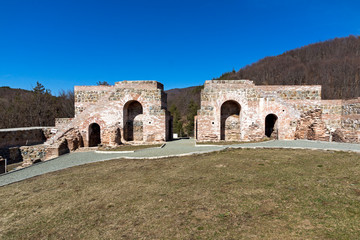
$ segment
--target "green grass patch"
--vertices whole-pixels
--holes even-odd
[[[0,188],[0,239],[357,239],[360,235],[360,155],[354,153],[305,150],[271,149],[233,149],[201,155],[151,160],[115,160],[83,165],[47,174],[6,186]]]

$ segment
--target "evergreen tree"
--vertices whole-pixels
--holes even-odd
[[[179,111],[175,104],[172,104],[169,110],[173,118],[173,131],[174,133],[178,133],[179,137],[180,137],[184,136],[183,123],[181,120],[180,112]]]
[[[98,81],[97,84],[99,87],[101,85],[106,86],[110,86],[110,84],[106,81]]]
[[[187,119],[188,122],[186,126],[186,129],[188,136],[194,136],[194,118],[197,114],[197,110],[199,109],[198,103],[197,105],[193,100],[191,100],[188,106],[188,110]]]
[[[33,92],[37,94],[43,94],[45,93],[45,89],[44,85],[43,85],[37,81],[36,84],[37,85],[33,88]]]

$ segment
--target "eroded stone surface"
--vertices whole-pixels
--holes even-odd
[[[360,98],[349,100],[321,100],[321,86],[317,85],[301,86],[257,86],[250,80],[211,80],[205,82],[204,88],[201,93],[201,108],[195,118],[195,136],[198,141],[214,141],[229,140],[252,141],[260,140],[265,136],[275,139],[285,140],[302,139],[330,141],[331,135],[336,129],[340,129],[346,141],[360,142]],[[265,121],[270,116],[276,116],[271,120]],[[333,140],[340,140],[336,136]],[[237,113],[239,107],[241,112]]]
[[[71,119],[57,119],[57,124],[59,131],[56,136],[48,141],[49,144],[53,144],[61,138],[61,134],[71,128],[78,130],[82,138],[83,145],[86,147],[100,144],[113,146],[122,143],[128,143],[163,142],[170,139],[170,116],[167,110],[167,99],[161,83],[154,81],[125,81],[118,82],[113,86],[75,86],[75,117]],[[66,140],[72,147],[78,145],[80,140],[70,142],[71,137]]]

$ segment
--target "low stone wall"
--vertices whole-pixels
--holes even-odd
[[[9,165],[10,164],[20,162],[23,160],[23,157],[20,146],[27,146],[27,147],[44,143],[47,139],[53,135],[51,131],[52,127],[29,127],[27,128],[20,128],[4,129],[0,129],[0,156],[7,159]]]
[[[39,161],[45,160],[46,156],[47,147],[44,145],[36,145],[32,146],[24,146],[20,147],[21,154],[23,159],[23,167],[29,166],[36,162],[41,162]]]
[[[0,148],[7,148],[17,146],[31,145],[38,144],[42,143],[46,141],[45,131],[52,128],[48,127],[30,127],[28,128],[20,128],[4,129],[0,129]]]
[[[22,155],[23,162],[22,166],[25,167],[32,165],[34,163],[52,159],[64,154],[69,153],[70,151],[68,147],[67,141],[63,141],[61,144],[57,145],[50,145],[52,146],[42,144],[38,145],[28,146],[24,146],[20,147],[21,157]]]

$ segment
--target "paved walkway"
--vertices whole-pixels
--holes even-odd
[[[315,149],[332,150],[360,152],[360,144],[334,143],[303,140],[289,141],[272,141],[256,143],[248,143],[224,146],[218,145],[206,146],[208,145],[195,145],[195,141],[191,139],[184,139],[165,143],[167,144],[162,148],[149,148],[130,153],[105,153],[85,152],[78,152],[64,155],[52,160],[36,164],[20,170],[11,172],[6,174],[0,175],[0,186],[2,186],[36,176],[55,171],[71,167],[94,162],[125,158],[134,159],[146,159],[161,158],[175,156],[180,156],[210,152],[222,150],[229,147],[234,148],[286,148]]]

